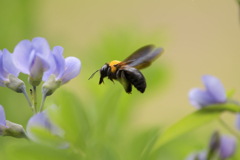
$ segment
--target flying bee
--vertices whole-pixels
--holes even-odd
[[[89,79],[93,77],[96,72],[100,71],[100,79],[99,84],[100,84],[104,83],[103,78],[107,77],[114,83],[113,79],[114,80],[116,80],[120,82],[123,86],[126,92],[127,93],[131,93],[132,89],[132,85],[139,91],[143,94],[146,88],[146,82],[145,78],[141,72],[139,70],[147,67],[151,65],[152,62],[160,56],[163,52],[163,48],[159,47],[159,49],[152,45],[148,45],[139,49],[133,53],[128,57],[125,60],[121,61],[114,60],[109,63],[105,63],[101,68],[101,69],[93,73]]]

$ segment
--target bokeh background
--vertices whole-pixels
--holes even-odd
[[[64,47],[64,57],[74,56],[80,59],[82,63],[82,69],[80,75],[56,91],[60,93],[66,91],[74,93],[81,101],[88,110],[97,105],[96,100],[103,100],[115,90],[119,93],[123,106],[132,106],[127,122],[129,128],[139,129],[160,126],[163,130],[184,116],[196,110],[188,102],[188,91],[194,87],[202,87],[201,76],[205,74],[210,74],[219,78],[227,90],[236,89],[234,98],[239,100],[240,80],[239,72],[240,64],[240,35],[239,8],[237,2],[233,0],[184,0],[180,1],[174,0],[131,0],[113,1],[109,0],[95,1],[71,0],[67,1],[47,0],[37,1],[25,0],[19,1],[15,0],[7,1],[0,0],[0,49],[6,48],[12,53],[17,43],[24,39],[31,39],[39,36],[47,39],[51,48],[57,45]],[[148,87],[145,93],[141,94],[134,89],[132,96],[125,94],[119,83],[113,83],[105,79],[105,85],[98,85],[99,75],[95,75],[94,79],[88,80],[91,74],[105,63],[114,60],[123,60],[135,50],[147,44],[153,44],[164,48],[164,54],[148,68],[142,71],[146,78]],[[2,87],[0,91],[0,103],[4,106],[7,119],[22,124],[25,128],[29,118],[32,114],[23,96]],[[194,132],[191,136],[201,134],[204,140],[199,148],[207,144],[207,140],[213,130],[222,128],[216,123]],[[223,118],[234,128],[234,116],[224,113]],[[54,103],[54,99],[58,99],[57,93],[47,99],[45,108]],[[10,141],[12,141],[11,137],[4,138],[0,137],[1,148]],[[28,76],[21,74],[20,77],[26,82]],[[38,96],[41,100],[41,92],[39,88]],[[104,104],[111,108],[113,104]],[[122,119],[126,118],[123,112]]]

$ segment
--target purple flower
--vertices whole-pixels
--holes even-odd
[[[221,136],[220,141],[220,156],[222,160],[223,158],[223,160],[228,158],[232,156],[234,154],[236,147],[236,139],[233,137],[228,136],[224,135],[225,136]]]
[[[224,88],[220,80],[217,78],[213,76],[209,75],[203,75],[202,78],[203,83],[206,89],[204,90],[198,89],[200,88],[195,88],[189,91],[189,99],[191,104],[199,109],[209,105],[223,103],[225,103],[227,99],[226,93]]]
[[[68,57],[65,59],[64,60],[63,53],[63,48],[60,46],[55,46],[53,49],[52,53],[54,58],[54,60],[53,64],[56,64],[56,66],[53,71],[52,74],[55,75],[55,80],[57,81],[61,81],[61,85],[65,84],[66,83],[70,80],[74,78],[80,73],[81,67],[81,62],[78,58],[72,57]],[[44,77],[43,80],[46,81],[47,79],[47,77]]]
[[[220,136],[218,132],[214,132],[214,133],[212,136],[210,141],[208,150],[195,153],[190,154],[186,159],[187,160],[205,160],[210,159],[208,160],[215,159],[219,159],[224,160],[230,157],[234,154],[236,147],[236,139],[233,137],[224,135]]]
[[[17,78],[20,72],[15,66],[13,62],[13,54],[10,53],[7,49],[3,49],[3,53],[0,49],[0,86],[7,87],[14,91],[18,93],[23,93],[27,99],[30,106],[31,106],[31,103],[29,98],[26,92],[26,88],[24,82],[21,80]]]
[[[9,79],[9,75],[14,75],[12,76],[18,77],[20,71],[17,69],[13,63],[12,57],[14,56],[6,49],[3,49],[3,53],[0,49],[0,86],[1,86],[5,87],[5,83],[10,81]]]
[[[2,106],[1,104],[0,106],[0,135],[4,135],[5,129],[9,128],[6,124],[5,112],[3,107]]]
[[[54,65],[51,64],[53,58],[51,52],[49,45],[45,38],[37,37],[32,40],[32,42],[28,40],[23,40],[17,44],[17,45],[14,50],[13,55],[13,61],[15,65],[21,72],[29,75],[29,79],[30,83],[34,86],[36,86],[41,82],[42,78],[42,77],[49,76],[49,72],[54,69]]]
[[[80,72],[81,68],[81,62],[78,58],[72,57],[68,57],[65,59],[64,60],[63,53],[63,48],[60,46],[55,46],[53,49],[53,54],[54,60],[53,64],[56,64],[56,66],[53,71],[51,75],[48,78],[44,77],[43,80],[46,81],[43,85],[42,89],[42,93],[47,96],[51,95],[57,88],[71,80],[71,79],[76,77]]]
[[[28,122],[27,127],[27,131],[29,138],[38,143],[42,143],[50,146],[54,146],[55,147],[64,149],[69,147],[69,143],[64,140],[63,139],[65,132],[55,124],[53,123],[49,117],[48,110],[44,110],[43,112],[40,112],[31,117]],[[35,129],[39,129],[44,132],[49,134],[53,139],[55,138],[58,140],[49,141],[40,136],[33,130]],[[57,110],[56,106],[51,106],[50,109],[53,109],[57,111]]]

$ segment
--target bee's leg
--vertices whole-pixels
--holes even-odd
[[[111,72],[111,68],[109,66],[107,73],[108,79],[109,79],[115,84],[112,78]]]
[[[110,77],[112,76],[107,77],[115,84],[112,78]]]
[[[101,77],[100,76],[99,86],[102,82],[104,84],[103,78]]]
[[[126,93],[131,94],[132,89],[132,85],[127,78],[124,71],[122,71],[121,74],[121,82],[126,92]]]

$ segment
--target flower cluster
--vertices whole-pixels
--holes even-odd
[[[29,83],[34,86],[38,86],[42,80],[47,81],[50,75],[55,75],[56,81],[60,81],[62,86],[64,84],[79,74],[81,69],[81,64],[80,60],[74,57],[68,57],[64,60],[63,53],[63,48],[60,46],[55,46],[52,51],[51,51],[47,41],[43,38],[37,37],[32,40],[32,42],[28,40],[24,40],[18,43],[14,50],[13,55],[13,62],[21,72],[29,75]]]
[[[202,80],[206,89],[207,90],[202,90],[198,88],[193,88],[195,89],[190,90],[189,95],[189,100],[191,104],[195,107],[199,109],[206,107],[210,105],[217,104],[223,104],[229,102],[239,103],[234,101],[229,101],[227,98],[226,92],[224,87],[220,80],[216,77],[209,75],[204,75],[202,78]],[[238,114],[237,113],[235,125],[236,123],[236,128],[240,130],[240,114]]]
[[[209,147],[206,150],[195,153],[190,154],[187,158],[186,160],[208,160],[217,159],[224,160],[230,157],[234,154],[236,147],[236,141],[234,137],[225,135],[220,136],[218,132],[214,132],[209,143]]]
[[[81,63],[79,59],[75,57],[68,57],[64,59],[63,54],[63,48],[60,46],[56,46],[51,50],[47,41],[47,40],[41,37],[35,37],[32,41],[28,40],[23,40],[16,45],[12,54],[6,49],[0,50],[0,86],[7,87],[11,89],[16,92],[24,94],[27,100],[30,107],[33,111],[34,115],[30,119],[27,126],[27,130],[28,136],[25,132],[22,126],[11,122],[5,119],[5,113],[3,108],[0,104],[0,135],[5,136],[11,136],[20,138],[23,137],[28,139],[28,137],[34,141],[40,142],[37,137],[34,133],[32,128],[39,127],[46,130],[52,134],[50,135],[57,135],[63,138],[64,132],[51,121],[48,114],[43,109],[46,96],[50,96],[54,91],[62,85],[68,82],[79,74],[81,69]],[[17,78],[20,72],[28,75],[28,81],[32,86],[32,102],[30,99],[26,91],[26,88],[24,82],[18,78]],[[42,81],[46,81],[45,82],[42,87],[42,92],[43,96],[41,105],[39,111],[37,105],[37,97],[36,95],[37,87]],[[69,144],[66,142],[62,143],[62,148],[66,148]]]
[[[228,99],[227,96],[224,86],[218,78],[210,75],[204,75],[202,78],[203,83],[206,89],[202,90],[198,88],[191,89],[189,93],[189,100],[192,105],[197,108],[200,109],[207,107],[211,105],[220,104],[233,103],[238,104],[238,102],[231,100]],[[210,143],[209,147],[207,151],[203,151],[196,153],[190,155],[187,159],[188,160],[202,160],[219,159],[223,160],[228,158],[229,157],[234,153],[236,146],[236,142],[235,138],[228,136],[220,136],[218,132],[215,132],[212,137]],[[240,114],[238,113],[236,117],[236,128],[240,130]],[[223,123],[222,119],[220,121]]]

